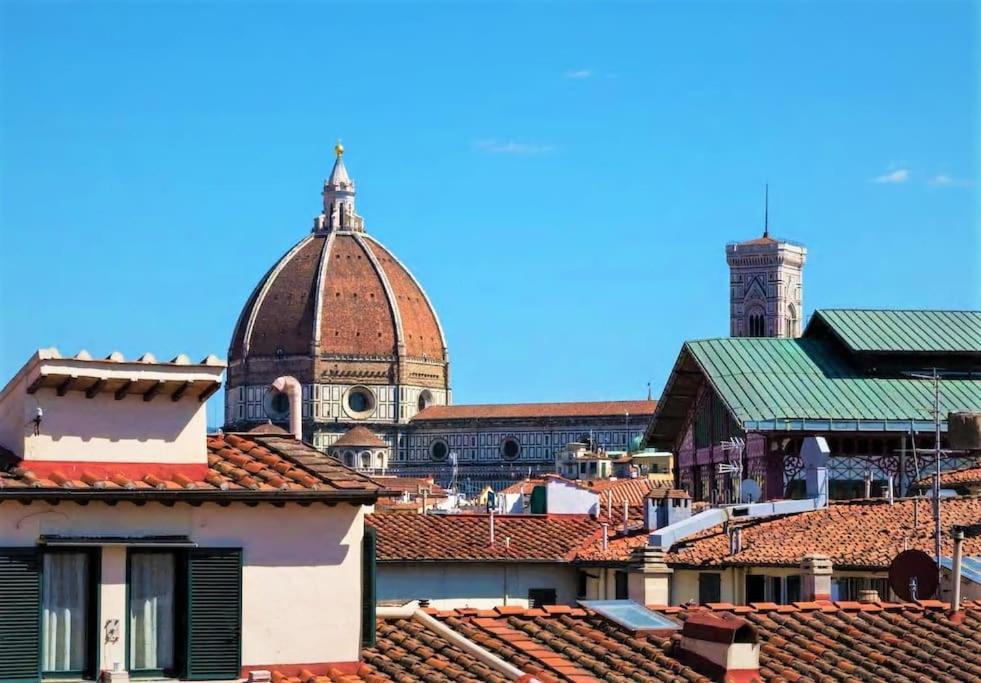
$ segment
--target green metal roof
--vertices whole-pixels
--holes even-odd
[[[981,311],[820,309],[815,312],[805,333],[808,337],[822,322],[853,352],[906,353],[981,353]]]
[[[738,421],[748,430],[821,429],[907,430],[912,426],[922,430],[932,425],[933,380],[898,377],[876,377],[864,375],[838,353],[830,342],[820,339],[726,338],[685,343],[682,354],[689,354]],[[945,417],[948,411],[981,410],[981,377],[941,379],[941,414]]]

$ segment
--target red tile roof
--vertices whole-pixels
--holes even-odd
[[[381,439],[365,426],[357,425],[346,432],[331,445],[331,447],[343,447],[347,446],[354,447],[388,448],[388,444]]]
[[[366,516],[366,524],[376,529],[378,537],[377,555],[378,561],[496,561],[561,562],[574,560],[578,547],[599,535],[601,528],[596,521],[586,516],[574,515],[494,515],[495,543],[490,545],[490,521],[488,515],[443,515],[395,514],[380,512]]]
[[[805,553],[826,553],[837,568],[885,569],[898,553],[908,548],[918,548],[932,555],[934,546],[931,501],[927,499],[899,499],[891,506],[883,499],[832,503],[827,509],[793,515],[748,521],[742,524],[742,550],[736,555],[729,555],[729,540],[720,525],[675,544],[667,558],[669,564],[685,566],[769,565],[798,566]],[[949,557],[953,548],[949,534],[951,526],[981,523],[981,497],[956,497],[942,500],[943,553]],[[981,538],[965,540],[964,555],[981,555]],[[914,505],[918,506],[917,529],[913,529]]]
[[[421,490],[426,488],[429,492],[429,497],[446,497],[448,494],[447,490],[435,483],[434,477],[413,477],[391,476],[382,475],[372,477],[374,481],[388,491],[399,492],[406,492],[412,495],[421,495]]]
[[[971,466],[942,472],[940,479],[942,488],[955,488],[967,485],[981,485],[981,466]],[[914,485],[919,488],[928,490],[932,488],[933,484],[933,475],[922,477]]]
[[[202,467],[200,476],[191,478],[186,467],[152,463],[144,466],[136,477],[132,473],[134,464],[127,464],[125,470],[110,463],[81,463],[72,470],[57,471],[41,476],[8,457],[0,473],[0,495],[41,496],[52,493],[77,496],[89,494],[104,497],[140,492],[192,498],[202,494],[274,494],[277,498],[294,494],[315,494],[319,497],[364,497],[368,503],[377,496],[380,487],[370,479],[344,466],[308,445],[289,437],[266,434],[219,434],[207,436],[207,469]]]
[[[575,402],[541,403],[450,405],[434,405],[426,408],[415,415],[411,421],[462,419],[489,419],[571,417],[601,417],[616,416],[623,417],[626,412],[633,416],[652,416],[656,406],[656,401],[637,400],[631,401]]]
[[[721,603],[710,608],[670,608],[659,610],[682,624],[694,615],[738,616],[752,624],[760,639],[760,679],[775,683],[794,681],[981,681],[981,603],[969,603],[960,621],[949,618],[944,603],[935,602],[920,604],[801,603],[785,606],[735,607]],[[505,607],[489,610],[468,609],[447,611],[426,610],[453,630],[525,672],[545,681],[681,681],[704,682],[709,680],[682,662],[679,632],[633,633],[587,610],[563,606],[528,609]],[[415,671],[411,659],[403,663],[401,682],[427,680]]]

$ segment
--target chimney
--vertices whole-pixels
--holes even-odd
[[[859,591],[858,602],[866,604],[879,604],[881,600],[877,590],[873,588],[862,589]]]
[[[832,565],[831,560],[827,555],[812,553],[804,556],[800,567],[801,577],[802,601],[806,602],[817,601],[831,601],[831,587]]]
[[[759,668],[760,645],[756,628],[745,619],[733,616],[722,617],[708,612],[696,612],[687,618],[681,632],[681,639],[677,646],[676,654],[682,662],[713,680],[731,683],[747,683],[761,680]]]
[[[654,532],[658,527],[658,512],[653,499],[649,494],[644,500],[644,517],[643,521],[645,530],[648,532]]]
[[[291,376],[281,376],[274,381],[271,386],[275,391],[286,394],[289,400],[290,424],[290,430],[294,437],[298,441],[302,441],[302,412],[301,395],[302,391],[301,386],[297,379]]]
[[[629,511],[629,504],[627,499],[624,499],[623,506],[623,518],[622,531],[624,536],[628,535],[629,529],[628,521]]]
[[[827,471],[830,455],[830,450],[825,437],[805,437],[801,450],[801,457],[805,470],[805,486],[807,498],[819,500],[822,507],[827,504],[828,490],[828,476]]]
[[[628,573],[628,599],[643,605],[670,605],[670,577],[673,571],[665,562],[665,553],[662,549],[649,546],[643,546],[633,550]]]
[[[965,538],[964,529],[959,526],[954,526],[953,532],[954,548],[952,562],[952,586],[953,592],[951,608],[955,612],[959,611],[961,606],[961,595],[963,543]]]

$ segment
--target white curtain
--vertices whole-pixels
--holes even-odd
[[[166,669],[173,666],[174,607],[175,566],[174,555],[169,553],[134,553],[131,558],[130,581],[130,663],[131,669]]]
[[[85,657],[87,652],[86,614],[88,606],[88,556],[83,553],[44,553],[42,572],[42,670],[46,672],[71,671],[80,671],[86,667]]]

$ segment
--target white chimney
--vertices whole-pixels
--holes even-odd
[[[833,569],[830,558],[826,555],[812,553],[804,556],[800,567],[801,572],[802,602],[831,601],[831,580]]]

